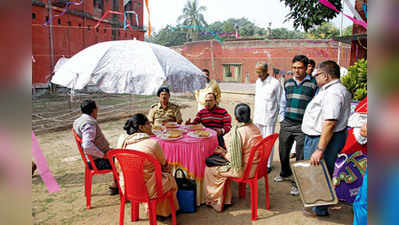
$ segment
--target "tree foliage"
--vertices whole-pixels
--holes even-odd
[[[274,29],[271,29],[270,39],[303,39],[305,38],[305,34],[303,32],[297,31],[288,30],[287,28],[278,28]]]
[[[367,96],[367,60],[363,59],[358,60],[354,65],[349,67],[347,75],[341,78],[341,81],[343,85],[347,88],[350,93],[352,93],[353,100],[361,101],[363,98]]]
[[[189,30],[186,34],[187,41],[188,40],[190,39],[195,40],[199,40],[199,36],[200,30],[195,28],[196,27],[205,27],[207,26],[207,22],[205,21],[204,16],[202,13],[206,11],[206,7],[204,6],[199,6],[197,0],[188,0],[186,4],[183,9],[183,14],[178,17],[178,22],[182,22],[182,25],[190,26],[192,28],[185,28]]]
[[[349,25],[351,26],[346,27],[343,32],[343,36],[351,36],[352,35],[353,25]]]
[[[339,36],[339,32],[340,33],[337,27],[330,23],[325,23],[321,25],[313,28],[306,34],[306,38],[311,39],[331,39],[332,37]]]
[[[306,32],[314,26],[320,25],[336,17],[338,13],[322,4],[317,0],[279,0],[282,2],[288,7],[290,8],[290,12],[286,15],[286,20],[293,20],[293,24],[295,29],[302,27]],[[341,0],[329,0],[329,2],[335,6],[339,11],[342,11],[342,5]]]

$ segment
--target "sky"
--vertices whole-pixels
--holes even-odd
[[[280,28],[282,27],[294,30],[292,21],[284,22],[286,16],[289,12],[289,8],[285,8],[284,3],[279,0],[208,0],[198,0],[199,5],[207,7],[207,9],[204,14],[205,19],[209,25],[210,24],[216,21],[223,21],[232,18],[240,18],[244,17],[255,23],[257,26],[265,28],[267,27],[270,21],[272,24],[272,28]],[[169,24],[173,26],[177,24],[177,17],[182,14],[182,11],[187,0],[148,0],[150,5],[151,23],[152,27],[157,31]],[[339,15],[331,21],[333,23],[339,28],[341,24],[341,16]],[[348,26],[352,25],[352,21],[345,17],[343,17],[343,29]],[[144,26],[148,26],[148,15],[145,8],[144,11]],[[351,12],[344,3],[344,12],[349,15],[353,16]],[[349,1],[354,5],[354,0]]]

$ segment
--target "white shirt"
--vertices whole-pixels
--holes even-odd
[[[336,120],[337,122],[334,128],[333,132],[338,132],[343,130],[346,128],[348,120],[350,114],[351,94],[347,90],[345,86],[337,79],[326,84],[322,86],[319,90],[318,94],[311,100],[306,109],[303,119],[302,126],[302,130],[305,134],[315,136],[321,135],[322,127],[324,121],[329,120]]]
[[[256,82],[256,88],[254,110],[254,123],[265,125],[275,125],[279,111],[279,107],[281,94],[281,87],[280,82],[276,79],[269,75],[263,82],[259,77]]]

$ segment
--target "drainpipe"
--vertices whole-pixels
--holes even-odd
[[[213,46],[213,40],[211,40],[210,43],[210,47],[211,53],[210,51],[211,55],[211,65],[212,69],[211,69],[213,74],[215,74],[215,79],[217,76],[217,74],[215,72],[214,57]]]
[[[52,10],[51,2],[52,1],[48,0],[47,3],[49,18],[49,33],[50,51],[50,71],[52,74],[54,67],[54,51],[53,34],[53,28],[52,19],[53,21]],[[54,85],[50,83],[50,93],[55,93],[56,88],[55,85]],[[50,76],[50,80],[52,77],[53,76]]]

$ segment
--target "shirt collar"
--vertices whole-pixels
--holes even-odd
[[[303,84],[302,83],[306,80],[311,80],[311,77],[307,74],[303,80],[302,81],[298,81],[294,76],[293,78],[297,85]]]
[[[270,82],[271,78],[271,77],[272,76],[268,75],[265,80],[262,81],[260,78],[258,78],[261,83],[264,84]]]
[[[324,90],[325,90],[333,85],[337,83],[340,83],[340,79],[336,79],[336,80],[331,81],[328,83],[324,85],[319,89]]]
[[[81,115],[87,117],[91,120],[93,120],[97,122],[97,120],[95,118],[88,114],[83,114]]]

